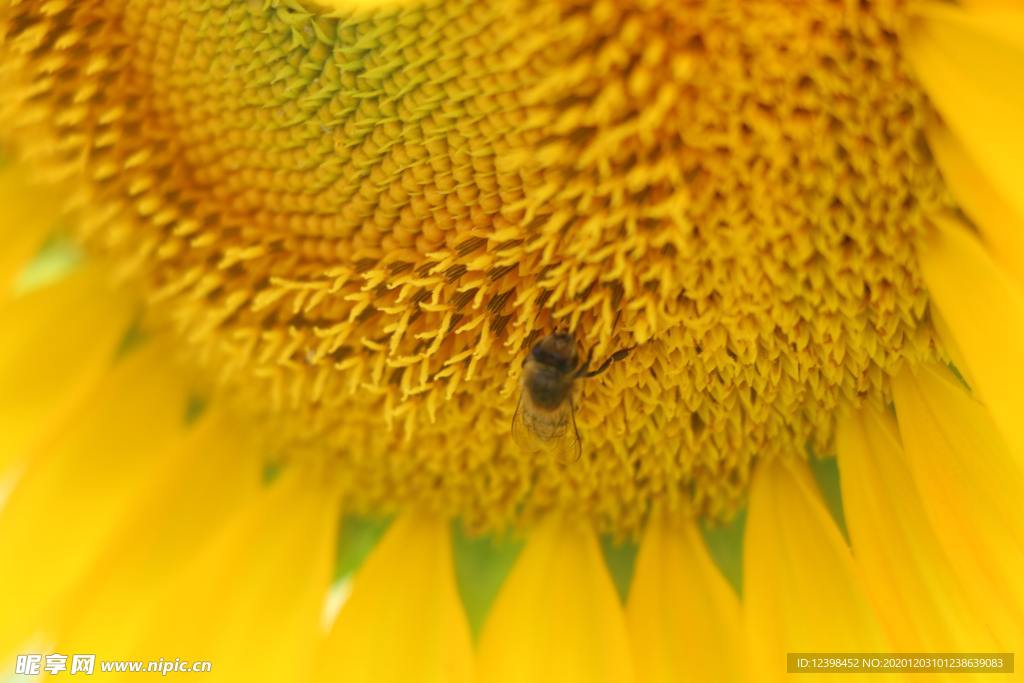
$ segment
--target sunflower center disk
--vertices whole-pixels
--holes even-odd
[[[15,4],[0,10],[5,75],[19,83],[17,102],[0,114],[59,176],[84,172],[82,232],[93,245],[137,267],[159,310],[178,327],[198,358],[281,438],[287,453],[335,461],[348,504],[369,511],[422,502],[459,514],[473,526],[498,527],[555,508],[579,509],[605,529],[634,530],[650,506],[691,501],[703,515],[726,516],[743,500],[751,466],[758,458],[801,455],[807,442],[827,449],[838,400],[883,395],[885,373],[904,359],[934,355],[926,318],[927,299],[911,248],[926,216],[951,204],[920,139],[927,105],[897,50],[902,3],[863,6],[742,2],[723,12],[721,3],[444,1],[372,14],[329,18],[293,2],[90,1]],[[601,377],[578,382],[574,397],[584,456],[568,466],[518,449],[509,435],[522,360],[539,337],[567,326],[597,363],[621,348],[637,347]]]

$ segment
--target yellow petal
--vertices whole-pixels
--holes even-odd
[[[603,683],[626,683],[635,680],[622,608],[592,530],[582,522],[551,518],[535,529],[498,595],[484,628],[479,648],[479,680],[483,683]]]
[[[974,235],[959,221],[951,216],[935,217],[936,230],[919,247],[920,266],[932,299],[949,328],[963,357],[974,388],[986,405],[1014,452],[1024,459],[1024,395],[1020,389],[1024,384],[1024,363],[1020,362],[1020,353],[1024,346],[1024,295],[1016,285],[992,260]]]
[[[212,662],[217,681],[309,681],[308,667],[322,634],[321,616],[331,577],[338,518],[338,500],[333,488],[325,483],[323,473],[310,472],[296,464],[289,468],[239,512],[182,573],[173,580],[156,605],[133,652],[135,657],[147,660],[171,656]]]
[[[408,512],[393,524],[356,574],[349,599],[343,607],[319,656],[316,680],[352,683],[467,683],[472,680],[473,659],[470,632],[456,589],[448,522],[439,518]]]
[[[180,452],[140,495],[136,505],[125,514],[121,523],[108,540],[103,555],[75,589],[72,596],[60,604],[58,612],[46,629],[56,643],[55,652],[127,652],[170,574],[176,571],[222,528],[226,520],[259,492],[262,472],[258,449],[240,434],[240,428],[222,414],[206,412],[195,429],[179,445]]]
[[[974,386],[976,381],[971,377],[969,366],[963,353],[960,349],[955,336],[939,310],[933,305],[929,312],[935,331],[949,361],[968,385]]]
[[[876,607],[897,650],[909,652],[999,651],[996,640],[954,573],[924,509],[900,442],[895,420],[874,407],[866,407],[858,411],[847,411],[841,416],[837,437],[837,446],[844,512],[856,562],[861,569]]]
[[[1019,459],[1012,457],[983,406],[973,399],[944,368],[928,366],[905,370],[893,379],[893,390],[900,430],[908,464],[931,524],[961,582],[1005,648],[1024,646],[1024,517],[1020,508],[1024,495],[1024,473]]]
[[[83,407],[83,403],[101,377],[111,366],[116,347],[128,328],[133,307],[126,297],[107,288],[101,272],[86,267],[54,283],[9,300],[0,306],[0,404],[0,480],[6,468],[25,457],[29,451],[50,439],[68,418]]]
[[[164,348],[153,344],[126,357],[88,400],[88,409],[80,412],[33,457],[0,512],[0,605],[0,652],[7,652],[51,605],[90,566],[108,535],[150,478],[162,469],[162,462],[175,455],[173,445],[184,433],[185,392],[180,380],[164,362]]]
[[[888,652],[888,642],[867,597],[849,551],[822,500],[805,462],[782,463],[777,461],[762,464],[753,477],[744,542],[743,605],[749,656],[746,661],[752,681],[786,680],[787,652]],[[831,676],[821,675],[814,680],[831,680]],[[848,680],[837,674],[834,680]]]
[[[1024,165],[1024,138],[1021,134],[1021,122],[1024,118],[1024,90],[1020,86],[1024,73],[1024,13],[1019,5],[1015,10],[994,8],[960,9],[945,3],[921,3],[921,13],[906,40],[906,52],[918,77],[945,121],[993,183],[1003,197],[1015,207],[1018,215],[1024,215],[1024,192],[1020,180]]]
[[[60,203],[53,189],[37,185],[28,181],[24,167],[16,164],[11,164],[0,169],[0,295],[6,294],[12,286],[15,279],[41,245],[58,220]]]
[[[960,0],[960,4],[965,7],[975,9],[1021,9],[1021,0]]]
[[[948,128],[942,124],[934,123],[927,130],[929,143],[949,187],[963,209],[980,228],[993,258],[1017,279],[1018,285],[1024,284],[1024,214],[1020,214],[1003,198]]]
[[[638,681],[642,683],[688,681],[739,681],[742,674],[742,637],[738,599],[713,562],[695,524],[691,519],[670,520],[656,514],[649,522],[637,558],[626,611]]]

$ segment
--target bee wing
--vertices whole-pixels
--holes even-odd
[[[555,411],[546,411],[535,406],[525,391],[520,397],[512,424],[512,435],[518,446],[526,452],[534,454],[543,453],[549,454],[564,465],[577,461],[581,454],[581,441],[575,419],[574,406],[570,398]]]
[[[513,417],[511,430],[513,438],[517,445],[525,452],[533,454],[543,452],[545,447],[543,442],[531,427],[532,421],[529,416],[532,407],[525,392],[520,395],[515,413]]]
[[[565,465],[573,463],[579,460],[582,451],[581,440],[576,422],[574,401],[570,397],[563,406],[564,428],[559,436],[552,442],[551,451],[557,461]]]

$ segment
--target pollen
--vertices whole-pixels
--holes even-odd
[[[346,12],[285,0],[30,0],[0,7],[0,118],[19,152],[66,185],[79,236],[94,252],[110,257],[145,292],[157,323],[174,328],[182,353],[273,436],[285,458],[326,460],[352,511],[385,513],[415,504],[458,516],[473,528],[506,528],[558,509],[588,516],[604,531],[634,532],[652,508],[687,506],[710,518],[728,517],[743,503],[753,463],[830,449],[837,403],[887,397],[887,375],[906,361],[941,360],[913,247],[929,216],[954,206],[922,139],[930,108],[899,49],[907,21],[903,2],[440,0]],[[510,435],[523,359],[536,340],[567,328],[597,364],[621,349],[634,349],[601,376],[578,382],[574,399],[583,455],[570,465],[519,451]]]

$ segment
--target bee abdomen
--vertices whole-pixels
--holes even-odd
[[[539,370],[529,374],[526,385],[532,402],[539,408],[552,411],[558,409],[568,397],[572,384],[571,379],[559,374]]]

